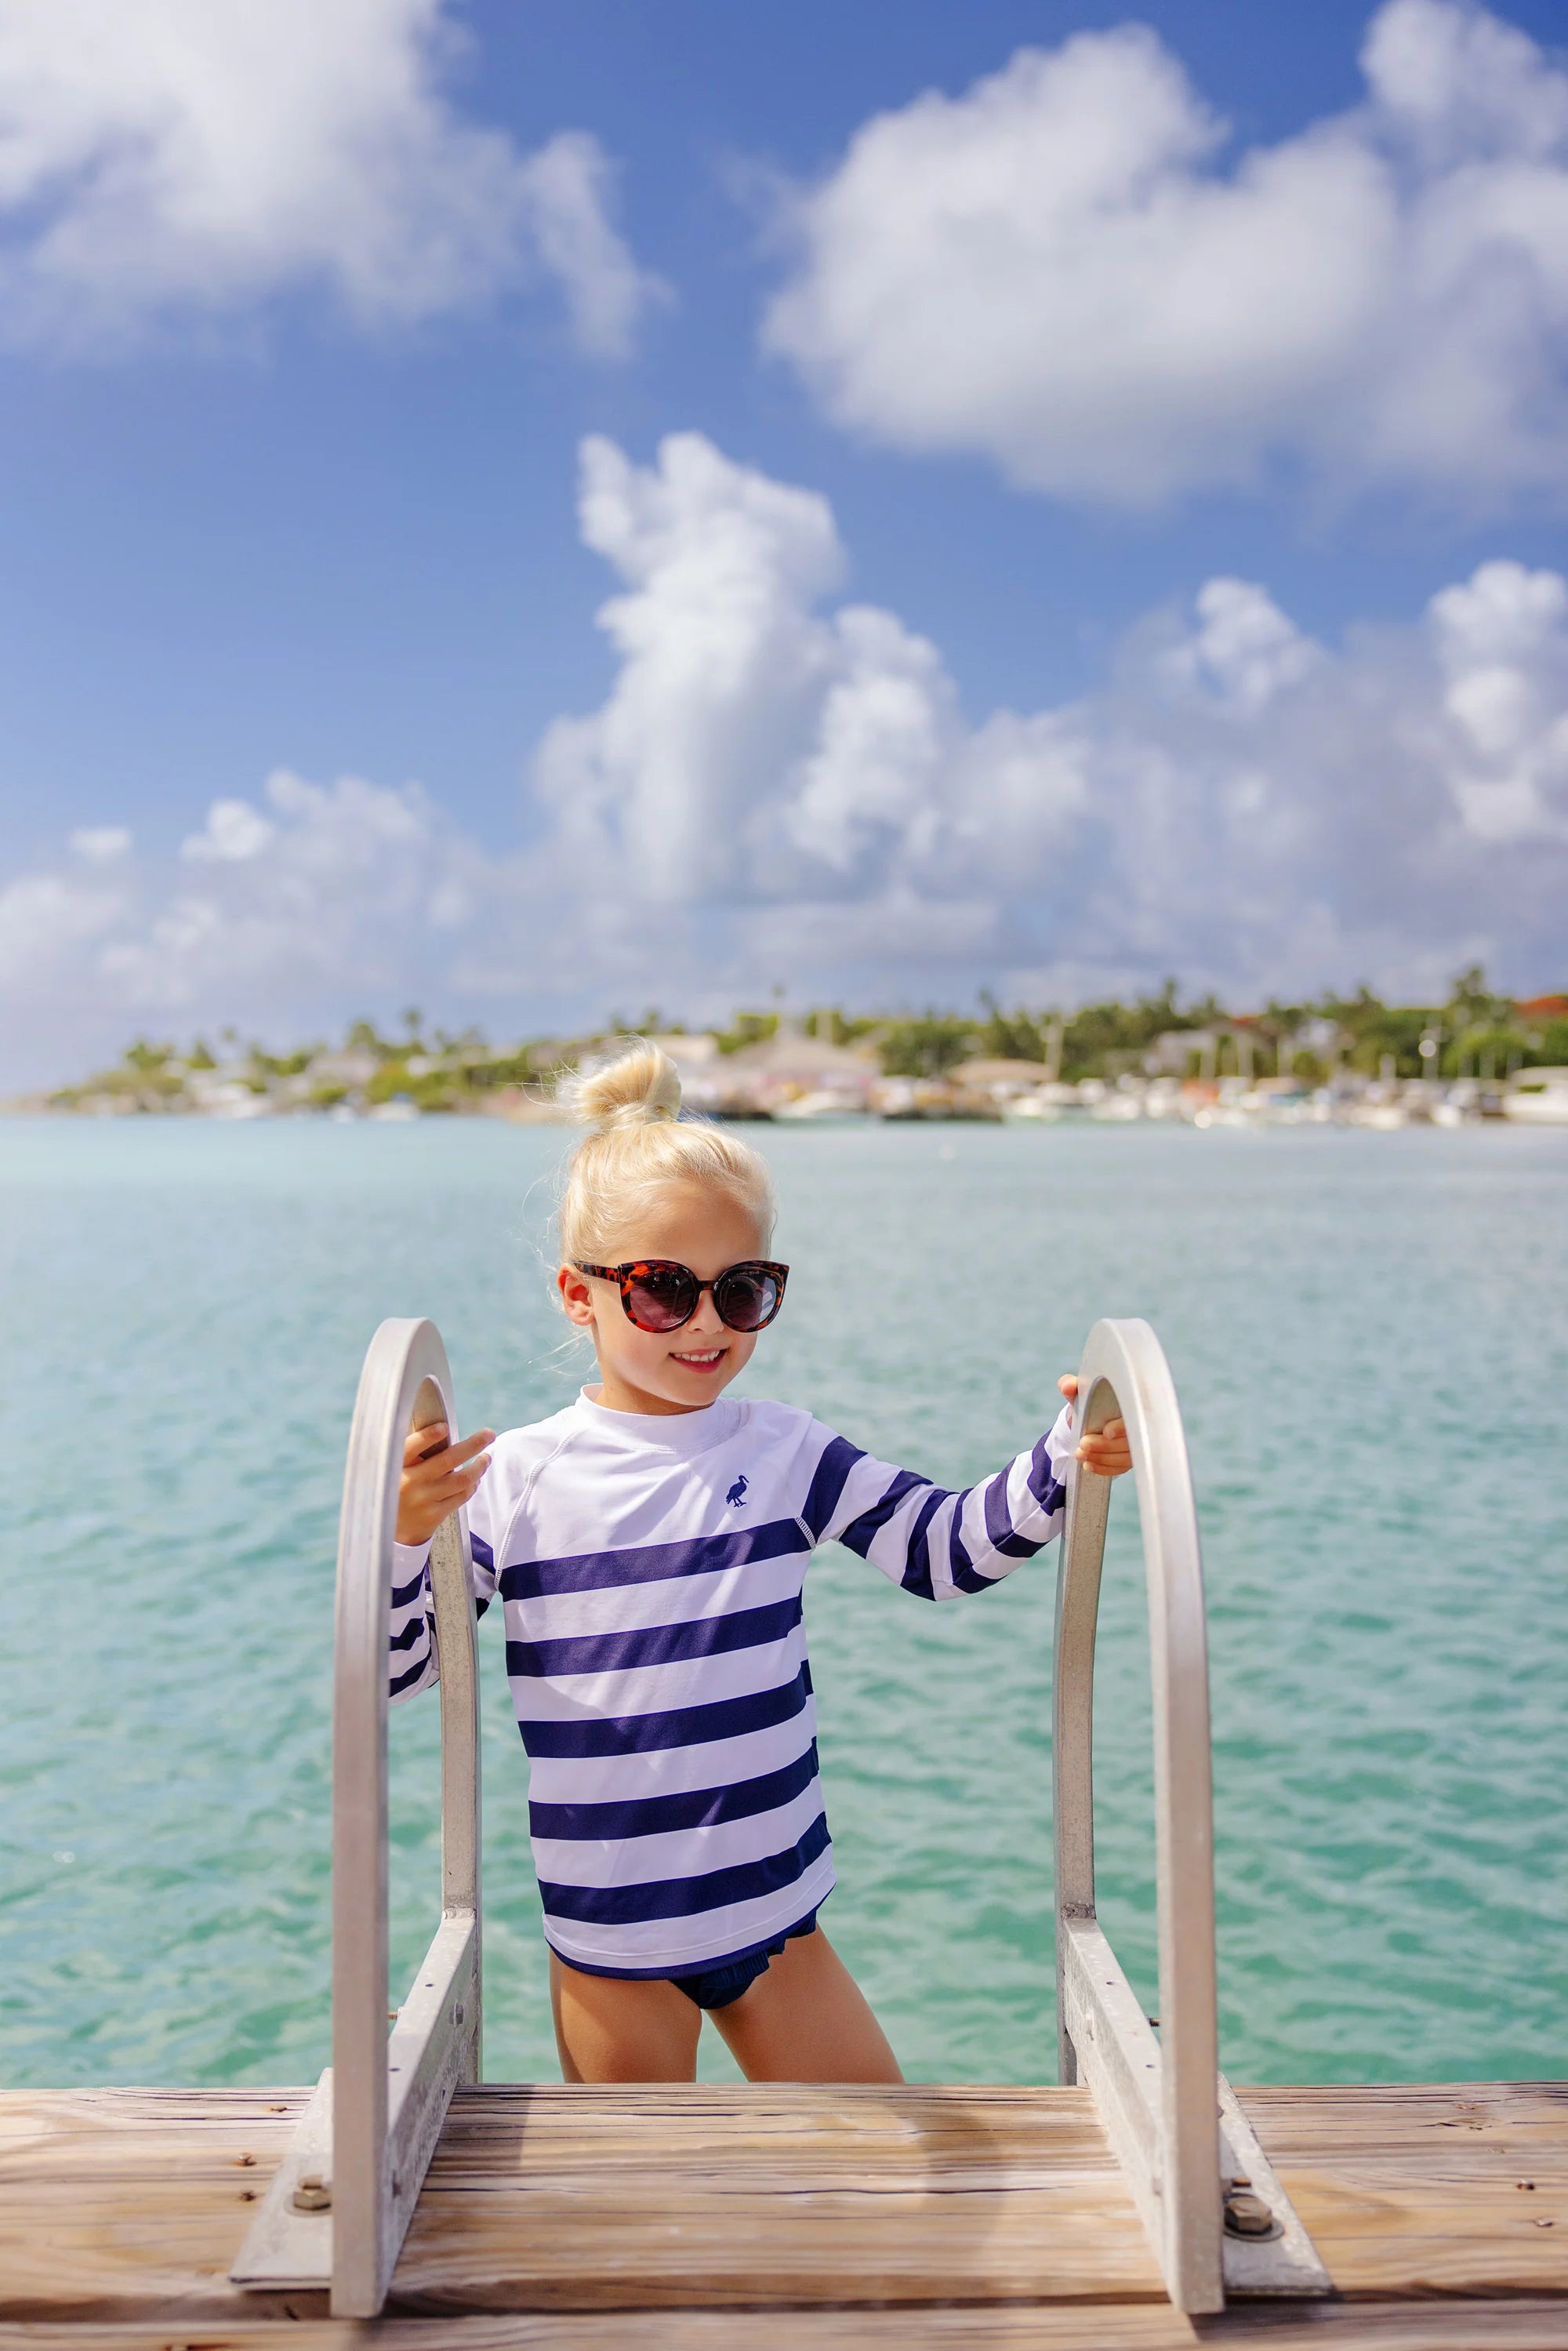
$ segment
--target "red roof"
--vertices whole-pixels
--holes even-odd
[[[1515,1003],[1515,1011],[1517,1016],[1531,1020],[1551,1021],[1568,1019],[1568,994],[1550,994]]]

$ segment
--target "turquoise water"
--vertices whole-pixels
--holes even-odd
[[[1096,1315],[1145,1313],[1165,1340],[1186,1416],[1204,1531],[1212,1635],[1224,2061],[1236,2079],[1344,2080],[1563,2074],[1568,1741],[1568,1133],[844,1128],[764,1134],[786,1204],[779,1247],[794,1267],[788,1311],[760,1348],[748,1384],[806,1404],[872,1449],[955,1482],[991,1468],[1038,1434]],[[337,1488],[360,1356],[384,1313],[430,1312],[446,1335],[464,1419],[504,1426],[555,1409],[582,1375],[549,1307],[538,1249],[560,1134],[487,1123],[224,1125],[150,1122],[0,1124],[0,1309],[5,1342],[5,1472],[0,1496],[7,1678],[0,1737],[0,2073],[13,2084],[304,2082],[326,2061],[329,1638]],[[807,1596],[841,1884],[825,1916],[914,2077],[1006,2082],[1051,2078],[1049,1695],[1053,1552],[981,1600],[932,1610],[837,1552],[815,1563]],[[1149,1704],[1134,1501],[1121,1488],[1117,1489],[1096,1713],[1103,1913],[1153,2005]],[[492,1616],[480,1630],[486,1706],[486,2072],[495,2079],[555,2073],[527,1840],[525,1777]],[[437,1878],[433,1698],[392,1717],[396,1997],[432,1929]]]

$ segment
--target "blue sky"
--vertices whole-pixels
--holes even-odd
[[[779,982],[796,1001],[966,1002],[980,984],[1043,1003],[1178,975],[1247,998],[1358,978],[1418,992],[1477,955],[1521,991],[1568,977],[1568,82],[1555,8],[1408,0],[1366,7],[992,5],[447,5],[413,0],[277,0],[259,48],[238,0],[59,0],[0,29],[0,493],[5,511],[0,987],[12,1082],[56,1075],[141,1028],[180,1035],[228,1021],[278,1037],[408,1002],[511,1034],[647,1003],[697,1018]]]

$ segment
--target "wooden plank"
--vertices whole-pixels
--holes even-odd
[[[1085,2091],[735,2088],[459,2090],[393,2283],[399,2308],[427,2311],[792,2302],[1160,2297],[1159,2275]],[[254,2199],[279,2158],[298,2098],[120,2091],[9,2100],[6,2149],[0,2160],[0,2316],[38,2317],[239,2316],[247,2304],[226,2277]],[[280,2294],[275,2305],[309,2306]]]
[[[0,2351],[737,2351],[737,2341],[748,2351],[1195,2351],[1195,2346],[1218,2346],[1223,2351],[1561,2351],[1568,2337],[1568,2303],[1557,2299],[1462,2304],[1343,2304],[1241,2312],[1192,2322],[1165,2306],[1097,2307],[1088,2324],[1082,2306],[785,2312],[702,2312],[564,2314],[425,2321],[218,2323],[192,2335],[141,2325],[0,2325]]]
[[[694,2335],[695,2308],[747,2305],[747,2345],[876,2340],[893,2329],[869,2306],[852,2320],[861,2335],[760,2333],[756,2305],[903,2304],[903,2342],[940,2341],[947,2320],[915,2305],[988,2304],[998,2332],[975,2342],[1053,2341],[1037,2308],[1033,2335],[1009,2337],[1008,2304],[1076,2305],[1096,2345],[1249,2339],[1231,2334],[1161,2337],[1145,2319],[1164,2323],[1158,2275],[1085,2090],[747,2087],[458,2090],[394,2281],[394,2310],[455,2342],[460,2313],[639,2311],[642,2334],[528,2333],[497,2340],[590,2346],[621,2341],[672,2347]],[[307,2093],[113,2091],[0,2095],[0,2322],[167,2323],[160,2342],[223,2340],[213,2326],[291,2324],[290,2343],[325,2312],[320,2296],[246,2295],[225,2274]],[[1264,2088],[1239,2095],[1343,2294],[1568,2295],[1568,2090],[1548,2085],[1301,2091]],[[1286,2322],[1341,2328],[1342,2338],[1381,2344],[1384,2320],[1367,2302],[1363,2336],[1343,2338],[1344,2304],[1253,2313],[1255,2330]],[[1448,2346],[1449,2314],[1432,2304],[1426,2335],[1388,2338]],[[1568,2304],[1551,2351],[1568,2346]]]
[[[249,2294],[229,2284],[225,2273],[310,2093],[306,2091],[94,2090],[0,2095],[0,2316],[5,2319],[265,2317],[326,2304],[287,2295]]]
[[[1249,2089],[1237,2093],[1340,2293],[1346,2294],[1568,2293],[1568,2085],[1462,2085]]]
[[[840,2303],[1160,2298],[1161,2278],[1086,2093],[1019,2090],[775,2086],[583,2091],[554,2085],[526,2093],[486,2089],[456,2100],[392,2284],[398,2310],[696,2306],[738,2302]]]

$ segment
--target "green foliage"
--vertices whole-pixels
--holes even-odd
[[[923,1018],[893,1022],[884,1031],[880,1045],[881,1065],[885,1075],[916,1078],[938,1078],[971,1054],[977,1033],[973,1022],[927,1011]]]
[[[976,1051],[983,1057],[1045,1062],[1049,1050],[1049,1032],[1054,1016],[1031,1014],[1022,1010],[1007,1014],[988,989],[980,991],[980,1000],[987,1016],[975,1033]]]
[[[270,1055],[258,1046],[251,1047],[250,1064],[253,1074],[264,1078],[285,1079],[301,1075],[323,1047],[314,1044],[280,1056]]]
[[[1196,1028],[1218,1012],[1212,1001],[1181,1009],[1176,1003],[1176,982],[1167,978],[1158,995],[1138,998],[1129,1007],[1115,999],[1084,1007],[1067,1019],[1063,1030],[1061,1076],[1071,1082],[1091,1076],[1112,1076],[1138,1065],[1155,1041],[1168,1031]]]
[[[840,1007],[817,1008],[804,1017],[801,1025],[804,1035],[841,1048],[852,1045],[878,1030],[883,1024],[877,1017],[848,1017]]]
[[[534,1049],[524,1045],[509,1055],[487,1050],[483,1058],[464,1058],[464,1072],[468,1087],[476,1092],[482,1092],[499,1086],[527,1084],[540,1075],[549,1064],[548,1058],[542,1062],[536,1061]]]
[[[780,1022],[778,1011],[758,1012],[743,1011],[737,1012],[729,1030],[714,1032],[719,1051],[727,1054],[767,1040],[777,1033]]]
[[[1525,1044],[1522,1059],[1530,1066],[1568,1067],[1568,1020],[1557,1019],[1547,1022],[1540,1030],[1532,1032],[1533,1041]]]
[[[1511,1022],[1513,1008],[1511,999],[1494,993],[1488,988],[1483,967],[1477,964],[1459,973],[1450,985],[1449,998],[1445,1009],[1448,1026],[1458,1029],[1470,1028],[1482,1030],[1508,1027]]]
[[[154,1044],[144,1038],[138,1038],[127,1050],[123,1057],[126,1066],[143,1077],[163,1071],[175,1056],[173,1044]]]
[[[354,1022],[348,1030],[345,1042],[348,1050],[368,1052],[381,1061],[391,1061],[409,1049],[381,1036],[371,1020],[361,1019]]]
[[[1375,1078],[1389,1056],[1398,1076],[1475,1074],[1500,1079],[1522,1065],[1568,1065],[1568,1019],[1556,1017],[1527,1029],[1511,1000],[1490,990],[1479,966],[1458,974],[1442,1007],[1390,1006],[1366,987],[1305,1003],[1271,1002],[1249,1020],[1260,1071],[1272,1075],[1283,1047],[1286,1070],[1311,1082],[1323,1082],[1337,1064]],[[841,1047],[872,1038],[887,1075],[938,1079],[971,1055],[1047,1063],[1060,1034],[1061,1076],[1071,1081],[1143,1069],[1152,1045],[1168,1032],[1227,1027],[1232,1018],[1212,995],[1181,1005],[1175,980],[1128,1004],[1110,998],[1066,1016],[1004,1006],[987,991],[974,1018],[936,1009],[894,1020],[819,1006],[800,1023],[806,1034]],[[423,1014],[412,1008],[402,1016],[403,1038],[384,1037],[367,1018],[351,1024],[345,1045],[375,1064],[361,1096],[371,1105],[405,1095],[423,1111],[471,1112],[498,1087],[537,1084],[625,1030],[619,1019],[609,1031],[577,1040],[535,1039],[509,1048],[491,1046],[478,1029],[425,1030]],[[219,1066],[204,1040],[194,1040],[188,1052],[140,1035],[114,1068],[49,1096],[57,1107],[123,1107],[149,1113],[188,1110],[197,1105],[188,1080]],[[254,1044],[235,1073],[256,1093],[275,1095],[280,1104],[324,1109],[361,1094],[337,1076],[308,1077],[319,1046],[273,1054]],[[776,1036],[781,1015],[772,1010],[737,1010],[727,1029],[712,1032],[726,1055]],[[1218,1066],[1228,1071],[1242,1058],[1224,1036]],[[225,1048],[238,1061],[239,1036],[229,1027],[219,1032]],[[662,1013],[650,1007],[643,1029],[666,1029]],[[1301,1033],[1315,1023],[1326,1029],[1309,1050]],[[1436,1038],[1441,1051],[1423,1058],[1420,1045]],[[1196,1071],[1201,1055],[1195,1037],[1187,1071]]]

